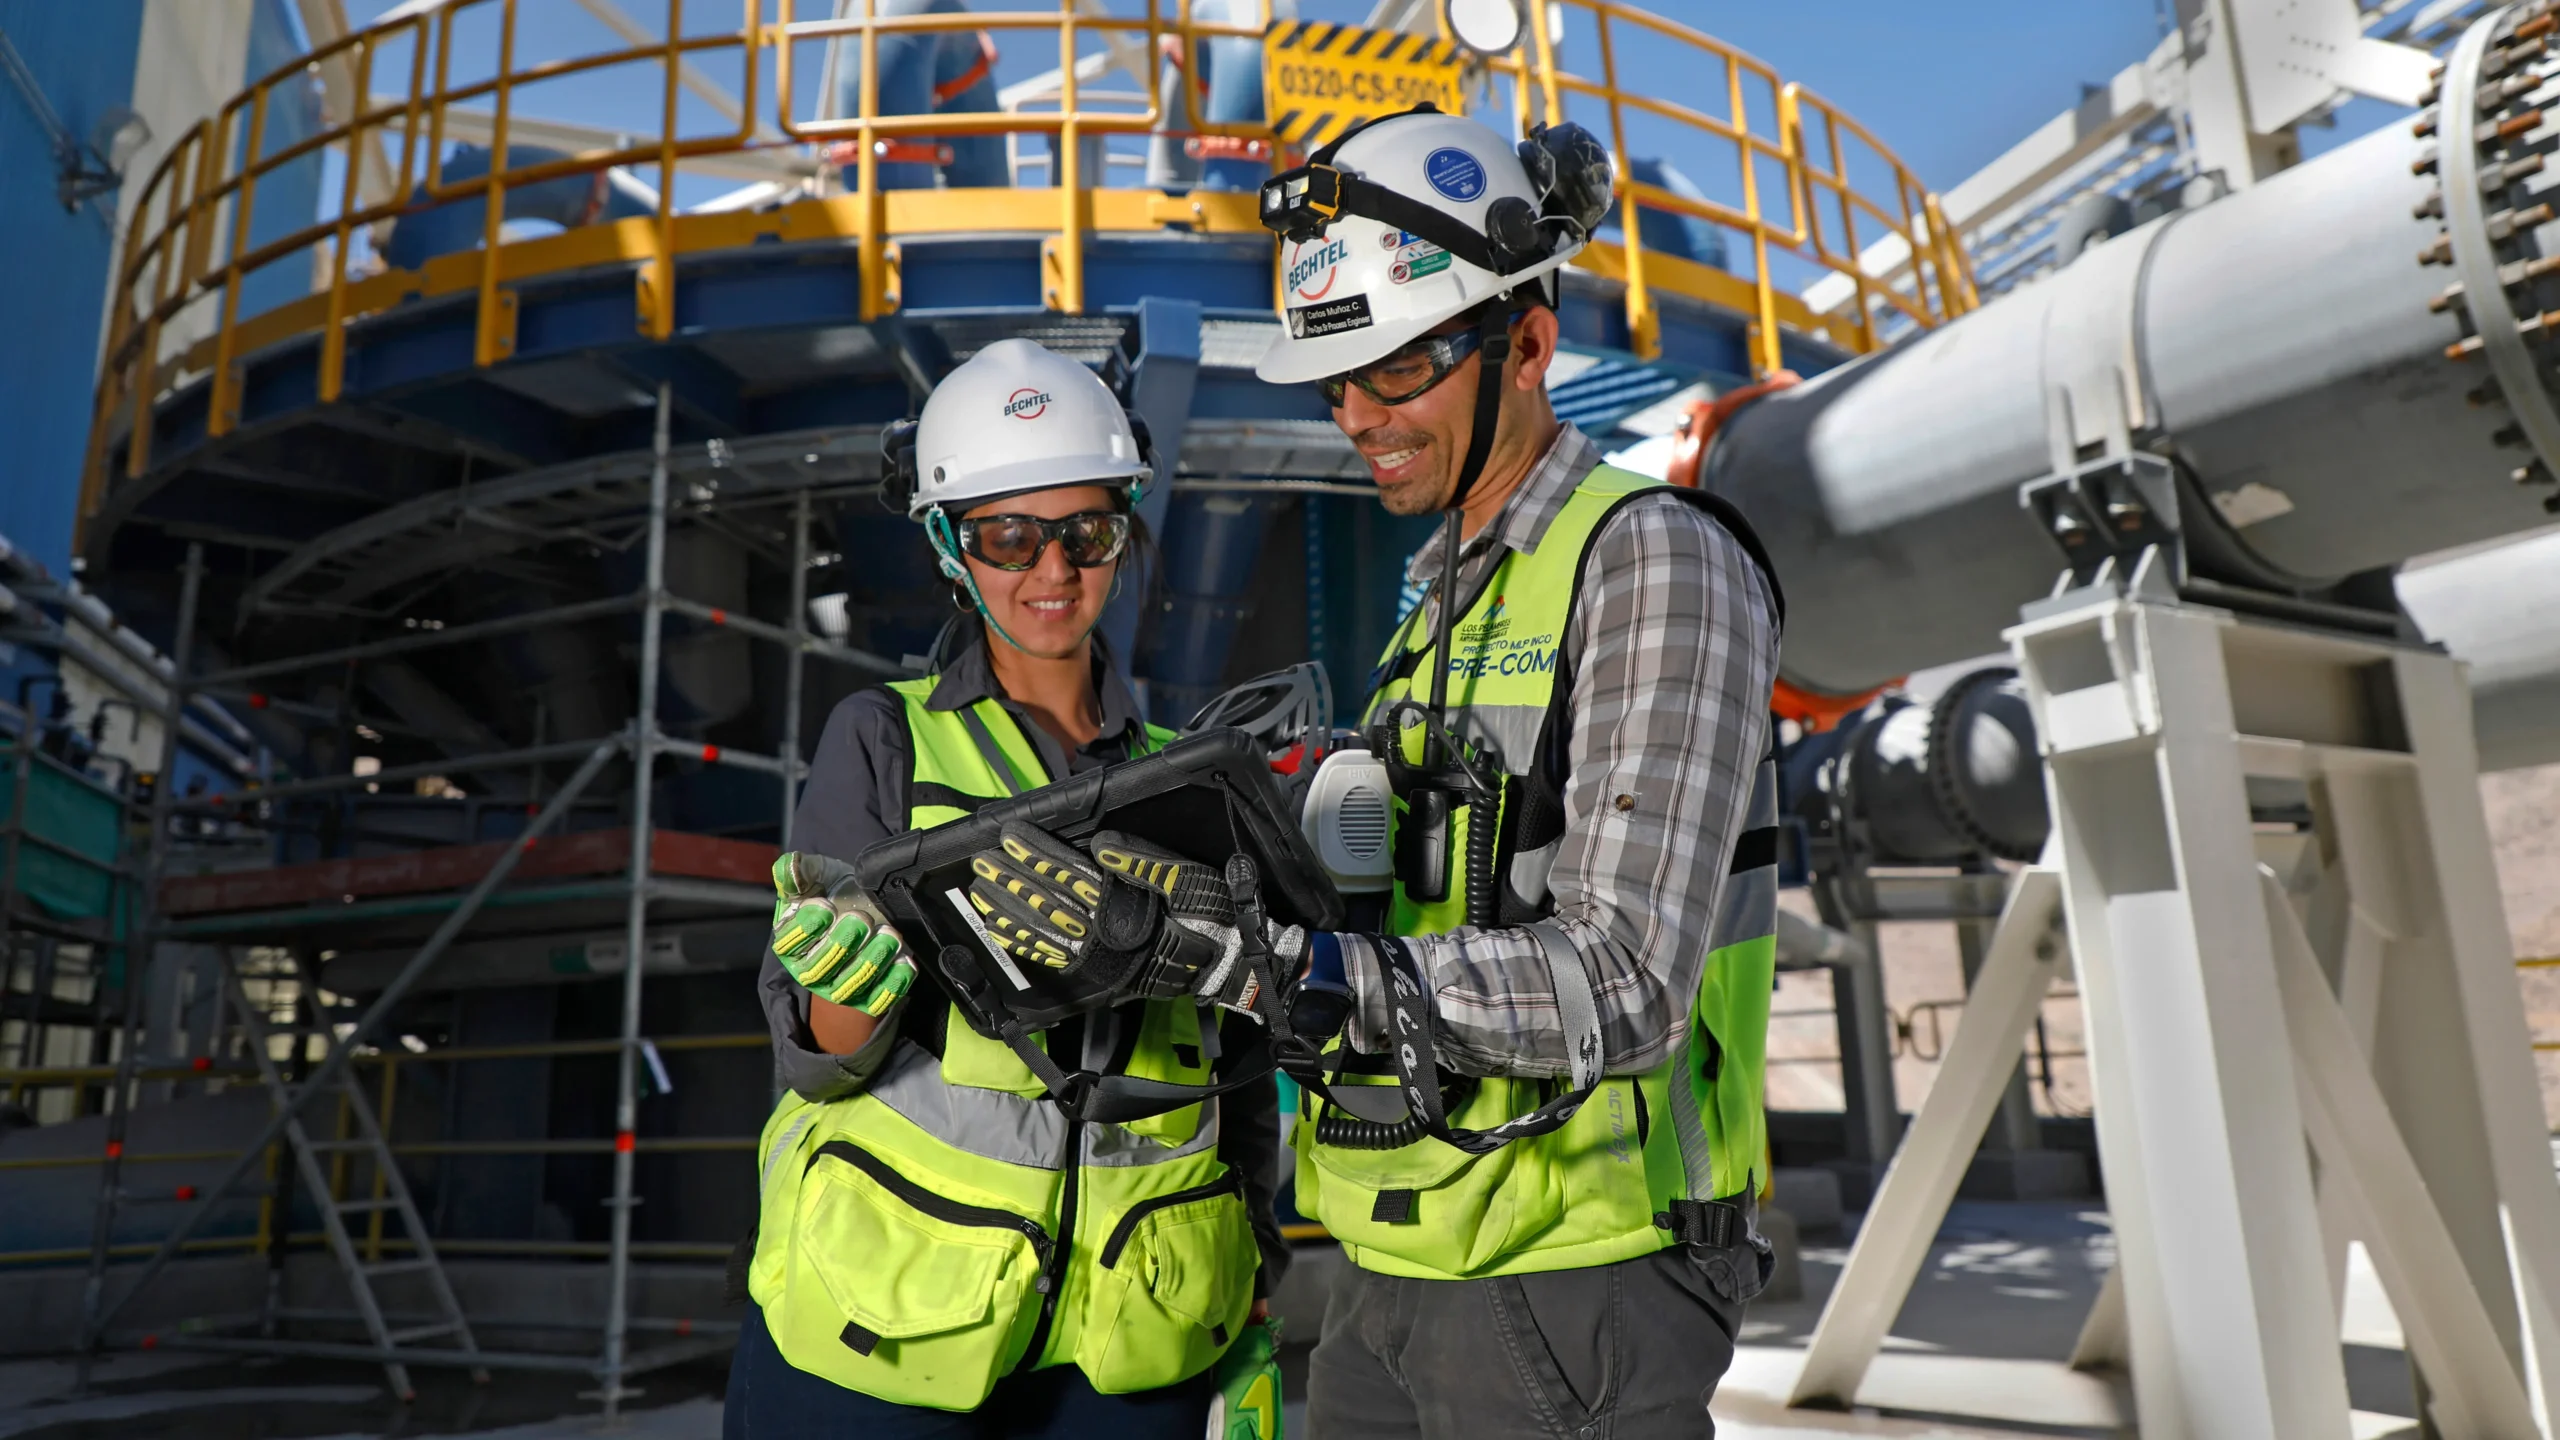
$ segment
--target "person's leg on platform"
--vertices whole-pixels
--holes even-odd
[[[1340,1268],[1329,1295],[1318,1343],[1309,1360],[1307,1427],[1316,1440],[1418,1440],[1424,1433],[1400,1368],[1412,1322],[1405,1313],[1415,1289],[1430,1283],[1380,1275],[1346,1264]]]
[[[1611,1265],[1457,1282],[1425,1282],[1399,1366],[1427,1440],[1695,1440],[1715,1433],[1707,1405],[1731,1360],[1742,1307],[1717,1294],[1687,1249],[1678,1247]]]

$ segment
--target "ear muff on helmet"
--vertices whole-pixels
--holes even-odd
[[[1493,246],[1502,272],[1509,272],[1534,263],[1550,248],[1540,231],[1540,216],[1531,203],[1516,196],[1504,196],[1492,202],[1485,217],[1486,234]]]
[[[1588,237],[1607,213],[1614,196],[1614,171],[1607,148],[1587,129],[1570,121],[1532,127],[1529,138],[1516,145],[1515,152],[1542,198],[1542,217],[1572,221]]]
[[[916,450],[919,422],[901,419],[883,428],[880,445],[881,463],[880,499],[886,508],[902,516],[908,513],[917,487]]]

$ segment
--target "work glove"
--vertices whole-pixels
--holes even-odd
[[[1110,986],[1121,999],[1167,998],[1188,994],[1250,1015],[1261,987],[1254,960],[1267,953],[1286,969],[1304,946],[1304,931],[1257,924],[1252,958],[1226,878],[1213,869],[1116,831],[1101,832],[1082,851],[1034,827],[1017,823],[1002,827],[999,846],[972,855],[969,897],[988,931],[1017,960]]]
[[[916,969],[901,936],[845,863],[807,851],[782,854],[772,870],[777,894],[770,943],[787,972],[815,996],[877,1017],[885,1013],[913,984]]]
[[[1208,1440],[1282,1440],[1283,1410],[1281,1373],[1275,1357],[1281,1329],[1276,1319],[1248,1323],[1217,1365],[1218,1388],[1207,1429]]]

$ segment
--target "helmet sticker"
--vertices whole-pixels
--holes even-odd
[[[1353,295],[1318,305],[1292,307],[1286,311],[1291,338],[1310,339],[1369,327],[1374,323],[1367,295]]]
[[[1391,267],[1390,273],[1393,283],[1401,285],[1445,271],[1449,266],[1452,258],[1448,252],[1435,246],[1417,246],[1401,254]]]
[[[1043,414],[1054,398],[1046,391],[1027,387],[1013,392],[1002,410],[1007,417],[1023,420],[1038,420]]]
[[[1486,172],[1482,164],[1464,149],[1444,147],[1433,151],[1426,157],[1424,167],[1425,178],[1435,191],[1449,200],[1464,202],[1478,199],[1486,190]]]
[[[1286,279],[1289,290],[1300,299],[1311,302],[1323,299],[1330,293],[1339,275],[1339,267],[1348,256],[1348,244],[1337,237],[1299,245],[1288,261]]]

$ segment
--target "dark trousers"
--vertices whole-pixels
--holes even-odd
[[[794,1368],[779,1352],[756,1306],[747,1307],[727,1391],[723,1440],[1080,1440],[1080,1436],[1133,1440],[1201,1440],[1215,1386],[1214,1369],[1174,1387],[1123,1395],[1098,1395],[1071,1364],[1005,1378],[976,1412],[959,1413],[891,1404]]]
[[[1388,1277],[1347,1265],[1336,1281],[1309,1369],[1309,1430],[1317,1440],[1695,1440],[1715,1433],[1707,1405],[1732,1358],[1743,1306],[1720,1295],[1686,1247],[1674,1247],[1647,1257],[1599,1267],[1476,1280],[1436,1281]]]

